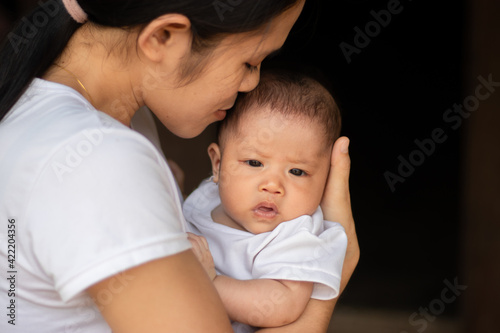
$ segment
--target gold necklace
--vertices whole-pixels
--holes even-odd
[[[96,105],[95,104],[90,94],[86,88],[83,84],[74,73],[73,73],[67,69],[57,64],[54,65],[56,66],[67,72],[69,74],[77,81],[82,88],[87,94],[89,98],[92,105]]]

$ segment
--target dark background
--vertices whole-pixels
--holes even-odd
[[[443,119],[443,114],[456,103],[461,105],[465,96],[473,94],[477,81],[464,82],[464,73],[469,66],[466,40],[471,32],[469,7],[472,1],[401,0],[398,8],[402,8],[400,13],[391,15],[391,22],[370,38],[370,42],[347,60],[339,45],[343,42],[355,46],[355,26],[364,31],[367,24],[375,20],[370,12],[385,10],[391,1],[342,0],[338,1],[308,1],[303,13],[280,54],[264,62],[263,68],[286,64],[301,68],[312,68],[327,78],[342,110],[343,120],[343,134],[351,139],[350,153],[352,161],[351,184],[352,205],[361,249],[360,262],[338,306],[399,310],[410,314],[440,298],[445,279],[463,284],[467,276],[464,264],[464,225],[461,208],[464,195],[463,180],[466,125],[454,130]],[[186,174],[186,192],[191,191],[210,171],[206,147],[214,138],[215,127],[211,126],[199,137],[190,141],[176,138],[162,128],[160,134],[166,155],[178,162]],[[435,145],[435,150],[402,182],[397,182],[393,192],[383,175],[388,171],[397,174],[401,156],[406,159],[418,149],[414,141],[428,139],[435,128],[443,129],[447,140]],[[0,37],[10,23],[32,5],[23,6],[21,1],[4,3],[0,10]],[[446,305],[442,316],[459,317],[463,312],[463,298],[458,297],[457,301]],[[473,72],[471,77],[486,76],[491,72]],[[489,34],[498,35],[498,23],[496,31],[485,29]],[[486,0],[482,4],[493,3]],[[37,1],[24,1],[33,4]]]

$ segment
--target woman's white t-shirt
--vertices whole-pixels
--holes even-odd
[[[68,87],[36,78],[20,100],[0,123],[0,286],[0,332],[107,332],[111,331],[85,290],[100,280],[116,275],[110,282],[108,288],[98,295],[100,303],[110,302],[134,277],[127,274],[125,270],[149,261],[181,252],[191,247],[185,232],[180,200],[174,178],[161,152],[145,137],[92,107],[80,94]],[[117,109],[121,106],[120,101],[115,102]]]

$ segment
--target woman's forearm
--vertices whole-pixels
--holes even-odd
[[[355,229],[354,221],[352,219],[351,223],[344,227],[347,235],[348,241],[345,258],[344,261],[342,271],[340,289],[340,293],[342,293],[351,277],[358,263],[360,256],[360,250],[358,242],[357,235]]]
[[[144,332],[152,333],[169,332],[197,332],[228,333],[233,331],[222,303],[215,289],[203,270],[192,251],[184,252],[148,262],[123,272],[129,277],[126,284],[122,285],[119,292],[115,292],[111,298],[106,297],[103,301],[102,294],[110,294],[109,289],[114,287],[117,277],[110,277],[90,287],[87,291],[111,328],[113,332],[127,333]]]

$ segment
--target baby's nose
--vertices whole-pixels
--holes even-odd
[[[264,192],[275,195],[283,195],[284,193],[284,188],[281,182],[277,179],[273,179],[271,180],[267,180],[261,183],[259,187],[259,191]]]

